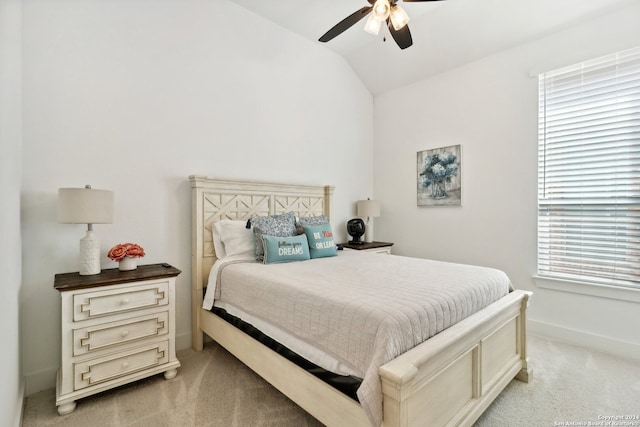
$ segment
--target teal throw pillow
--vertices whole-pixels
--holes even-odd
[[[326,224],[310,226],[304,226],[304,231],[309,243],[310,254],[311,258],[317,258],[333,256],[337,255],[336,247],[332,231],[330,224]]]
[[[253,217],[249,220],[254,233],[255,239],[256,258],[261,262],[263,259],[263,248],[264,246],[262,236],[265,235],[283,237],[294,236],[296,228],[295,226],[296,218],[294,212],[289,212],[283,214]]]
[[[309,247],[306,235],[287,237],[281,237],[262,235],[264,254],[263,262],[266,264],[278,263],[307,260],[310,259]]]

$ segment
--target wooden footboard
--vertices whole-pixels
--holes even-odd
[[[526,352],[526,311],[530,292],[514,291],[507,296],[384,365],[379,369],[383,392],[384,427],[431,426],[470,426],[514,377],[526,381],[531,375]],[[327,426],[369,426],[369,422],[359,404],[206,310],[199,309],[202,330],[254,371],[320,421]]]
[[[531,374],[526,351],[526,310],[530,293],[523,291],[515,291],[490,306],[451,327],[420,345],[382,366],[379,371],[383,389],[384,426],[471,426],[495,398],[514,377],[528,382]]]

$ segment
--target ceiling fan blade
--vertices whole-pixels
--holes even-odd
[[[412,41],[412,37],[408,25],[406,25],[399,30],[395,30],[389,19],[387,19],[388,28],[393,38],[401,49],[405,49],[411,46],[413,42]]]
[[[319,40],[321,42],[327,42],[340,34],[352,26],[359,21],[369,13],[370,13],[373,7],[369,5],[368,7],[364,7],[350,15],[346,18],[341,21],[324,34]]]

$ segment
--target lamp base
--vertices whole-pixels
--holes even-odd
[[[372,243],[374,240],[373,220],[372,218],[368,218],[368,219],[365,226],[365,230],[364,241],[367,243]]]
[[[93,275],[101,273],[100,260],[100,243],[91,230],[88,230],[86,236],[80,240],[80,258],[79,275]]]

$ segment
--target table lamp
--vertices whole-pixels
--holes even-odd
[[[107,224],[113,222],[114,202],[114,195],[113,191],[93,189],[88,185],[83,188],[60,188],[58,192],[58,223],[87,224],[88,228],[86,236],[80,240],[80,262],[79,275],[90,275],[99,274],[101,270],[100,263],[100,242],[93,232],[93,224]]]
[[[366,218],[365,225],[365,242],[369,243],[373,242],[373,217],[380,217],[380,206],[379,202],[372,200],[368,199],[366,200],[361,200],[357,202],[357,216],[362,218]]]

